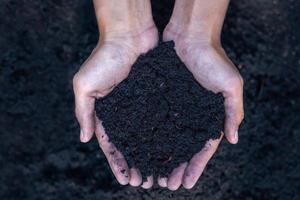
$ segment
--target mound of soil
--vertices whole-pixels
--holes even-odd
[[[107,200],[148,200],[152,199],[175,200],[193,200],[197,199],[214,200],[257,200],[300,200],[300,150],[300,35],[300,1],[291,0],[283,1],[242,0],[230,2],[222,34],[223,47],[240,71],[244,79],[245,127],[239,131],[239,144],[231,145],[224,139],[215,155],[193,189],[187,190],[181,187],[178,191],[170,191],[155,185],[151,190],[145,190],[139,187],[119,186],[95,138],[88,144],[80,143],[79,136],[80,129],[74,114],[74,95],[72,89],[72,78],[81,65],[88,57],[98,41],[98,29],[92,1],[72,0],[34,1],[0,0],[1,23],[0,50],[0,164],[1,168],[0,185],[0,199],[7,200],[59,200],[63,199],[80,200],[92,200],[96,199]],[[152,0],[153,17],[161,33],[170,19],[175,0]]]
[[[166,176],[175,168],[180,164],[191,159],[193,155],[201,150],[207,140],[219,138],[223,127],[224,112],[223,103],[223,98],[221,94],[215,94],[205,89],[198,84],[192,75],[180,60],[175,51],[173,42],[160,43],[159,46],[139,58],[133,67],[127,79],[117,86],[112,93],[96,102],[96,109],[98,117],[103,121],[103,125],[110,139],[124,155],[130,167],[134,166],[140,169],[143,176],[153,175],[155,176],[159,175]]]

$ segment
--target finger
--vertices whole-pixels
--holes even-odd
[[[210,139],[210,140],[206,142],[205,147],[198,153],[193,156],[185,170],[182,183],[183,187],[187,189],[191,189],[194,186],[201,175],[207,164],[215,152],[223,136],[223,133],[220,138],[215,140]]]
[[[132,186],[136,187],[140,185],[141,185],[142,181],[142,177],[140,172],[139,170],[135,168],[131,168],[130,171],[130,177],[129,184]]]
[[[243,98],[242,89],[237,95],[225,96],[225,103],[224,101],[225,109],[225,128],[224,126],[225,135],[227,139],[230,143],[235,144],[238,142],[238,132],[239,126],[242,121],[244,117]]]
[[[122,185],[126,185],[129,183],[130,177],[130,172],[126,161],[124,157],[116,148],[113,144],[109,142],[109,138],[105,132],[103,127],[100,121],[97,117],[95,117],[96,125],[96,129],[95,131],[97,139],[99,143],[100,147],[105,155],[114,175],[119,183]]]
[[[80,138],[81,142],[87,142],[92,138],[95,128],[94,114],[95,98],[87,96],[85,96],[81,94],[76,94],[76,91],[75,93],[75,109],[76,117],[80,125],[81,130],[80,131]]]
[[[150,189],[152,187],[153,183],[153,176],[151,175],[152,176],[148,176],[146,181],[144,182],[143,183],[141,187],[145,189]]]
[[[180,186],[182,182],[182,180],[185,170],[187,166],[187,163],[183,163],[178,166],[180,167],[175,168],[170,175],[168,179],[167,185],[169,190],[173,190],[171,191],[177,190]]]
[[[165,188],[163,187],[167,187],[167,185],[168,179],[165,177],[158,177],[158,181],[157,179],[158,183],[159,186]]]

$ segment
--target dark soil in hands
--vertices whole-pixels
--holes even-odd
[[[145,55],[139,57],[127,79],[121,83],[107,96],[97,101],[96,106],[97,115],[103,122],[103,126],[111,141],[124,155],[130,167],[134,166],[141,170],[143,176],[155,175],[168,176],[179,164],[189,161],[193,155],[200,151],[208,140],[219,138],[223,127],[224,113],[223,98],[221,94],[215,94],[205,89],[198,84],[192,75],[180,60],[175,51],[173,42],[160,43],[159,46],[149,52]]]
[[[240,0],[231,1],[224,25],[222,38],[223,47],[240,71],[244,79],[245,126],[239,132],[239,144],[231,145],[224,139],[194,188],[190,190],[180,189],[174,192],[154,185],[153,189],[145,190],[139,187],[119,186],[95,138],[88,145],[79,142],[79,127],[74,114],[74,97],[72,89],[72,79],[75,72],[88,57],[98,41],[98,29],[92,1],[72,0],[35,1],[9,0],[1,0],[0,5],[1,22],[0,51],[0,166],[1,170],[0,183],[0,200],[70,200],[149,200],[153,199],[174,200],[196,200],[200,199],[211,200],[271,200],[300,200],[300,150],[300,35],[300,1],[291,0],[283,1]],[[171,17],[174,0],[152,0],[153,17],[161,33]]]

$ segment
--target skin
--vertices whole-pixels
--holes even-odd
[[[128,1],[110,0],[94,0],[94,4],[100,35],[99,42],[89,57],[83,64],[80,69],[75,75],[73,79],[73,86],[75,97],[75,112],[81,128],[80,135],[81,142],[88,142],[95,133],[101,148],[105,155],[113,173],[120,184],[124,185],[129,184],[136,187],[141,185],[145,189],[150,188],[153,184],[153,178],[149,177],[147,181],[143,184],[139,170],[135,168],[129,169],[124,157],[109,140],[108,136],[105,132],[100,119],[95,116],[95,99],[106,96],[117,85],[127,77],[133,64],[140,55],[145,53],[156,46],[158,41],[158,33],[153,21],[151,11],[151,6],[149,1],[132,0]]]
[[[238,142],[238,128],[244,116],[243,101],[243,79],[230,59],[229,59],[221,45],[220,38],[223,23],[229,2],[229,0],[213,0],[209,1],[203,0],[177,0],[169,23],[166,27],[163,36],[164,41],[174,41],[177,54],[194,76],[197,81],[205,88],[216,93],[222,93],[225,99],[225,125],[224,130],[226,138],[230,143],[235,144]],[[167,181],[167,187],[171,190],[177,190],[182,184],[185,189],[191,189],[197,182],[208,162],[216,150],[223,136],[223,132],[222,135],[218,140],[210,140],[206,143],[205,147],[190,160],[188,164],[184,163],[174,170],[168,178],[164,177],[164,181],[159,180],[158,182],[161,186],[165,186],[165,181]]]
[[[75,112],[81,128],[80,137],[81,142],[88,142],[95,133],[99,143],[118,182],[123,185],[129,184],[135,187],[140,186],[145,189],[151,188],[154,181],[152,176],[148,177],[146,182],[142,183],[142,178],[139,170],[135,168],[129,169],[124,157],[109,140],[100,120],[95,115],[94,104],[96,98],[104,97],[118,84],[127,77],[133,64],[140,55],[145,53],[156,46],[158,41],[158,33],[152,18],[150,0],[129,0],[124,1],[114,0],[93,0],[100,34],[99,42],[91,54],[74,77],[73,82],[75,98]],[[177,0],[170,21],[166,27],[163,36],[164,41],[174,41],[177,54],[193,74],[195,78],[203,87],[216,93],[221,92],[225,98],[225,108],[226,114],[224,132],[228,141],[233,144],[238,143],[238,128],[243,118],[243,80],[233,64],[227,56],[221,45],[220,38],[221,31],[229,0]],[[161,187],[166,187],[171,190],[177,190],[181,185],[188,189],[192,188],[196,183],[201,175],[207,163],[213,155],[222,139],[223,133],[219,139],[207,141],[206,146],[188,162],[180,164],[168,177],[159,177],[157,181]]]

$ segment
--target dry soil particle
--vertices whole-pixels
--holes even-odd
[[[107,96],[97,101],[96,106],[98,117],[103,121],[103,125],[110,139],[122,153],[130,166],[135,166],[140,169],[144,177],[152,174],[156,176],[161,175],[166,176],[176,167],[181,163],[189,160],[196,153],[200,151],[207,140],[218,138],[223,127],[224,110],[223,107],[223,98],[221,94],[215,94],[202,88],[196,81],[178,57],[175,51],[173,42],[162,43],[157,47],[149,52],[145,55],[139,57],[127,79],[120,84]]]

